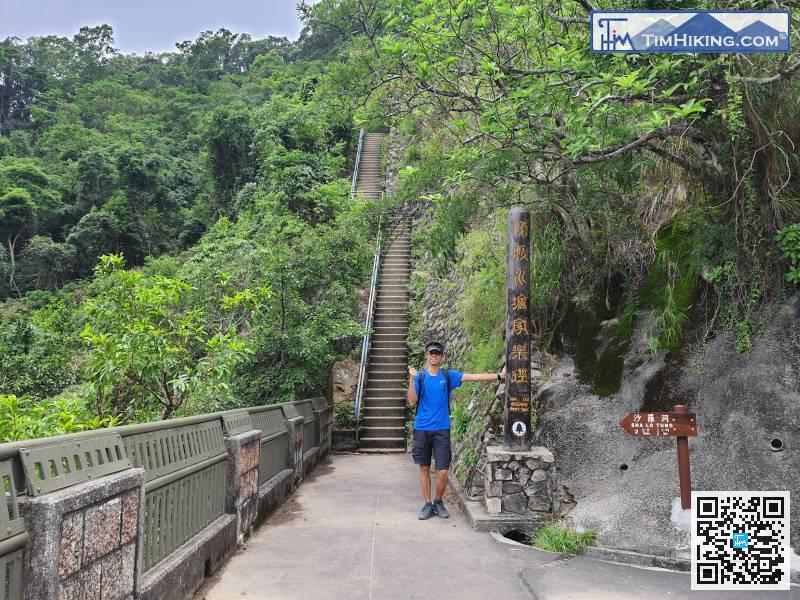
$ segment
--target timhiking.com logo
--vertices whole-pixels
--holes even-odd
[[[790,11],[591,11],[590,19],[591,53],[642,53],[646,52],[665,53],[685,52],[728,53],[788,53],[790,49]]]

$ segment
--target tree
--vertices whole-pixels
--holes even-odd
[[[62,286],[72,270],[76,255],[76,247],[70,244],[54,242],[51,238],[44,236],[34,236],[27,243],[20,254],[21,272],[28,273],[32,285],[35,289],[55,291]]]
[[[79,222],[71,229],[66,239],[66,243],[72,246],[75,250],[76,262],[75,266],[78,276],[85,276],[91,273],[100,255],[108,254],[118,251],[120,234],[118,222],[115,216],[106,210],[92,210],[81,218]]]
[[[248,352],[246,343],[238,337],[234,329],[213,326],[206,318],[203,309],[192,305],[191,297],[194,290],[183,281],[159,276],[149,278],[141,272],[123,269],[124,261],[121,255],[103,256],[96,270],[98,294],[86,304],[88,321],[81,336],[91,350],[86,365],[87,378],[96,386],[98,405],[124,419],[149,415],[157,410],[165,420],[182,406],[191,395],[203,395],[210,400],[229,391],[228,382],[235,366]]]
[[[16,259],[16,249],[20,239],[32,230],[34,225],[35,207],[30,195],[26,190],[19,188],[12,188],[0,197],[0,234],[8,249],[11,266],[9,283],[20,294],[15,281]]]
[[[231,107],[220,107],[212,113],[207,135],[211,169],[217,193],[220,197],[222,206],[227,206],[232,196],[255,176],[255,163],[251,148],[253,143],[254,135],[247,109],[242,103]]]
[[[8,157],[0,161],[0,193],[13,189],[20,189],[26,192],[27,196],[31,202],[35,216],[35,222],[31,218],[29,230],[33,232],[50,232],[56,230],[61,223],[64,209],[60,193],[55,189],[51,178],[44,170],[39,161],[31,158]]]
[[[101,77],[106,73],[105,64],[108,60],[119,52],[114,46],[114,37],[113,28],[106,24],[93,27],[82,26],[73,38],[77,50],[78,62],[81,79],[84,83]]]

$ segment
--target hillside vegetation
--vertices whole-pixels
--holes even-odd
[[[427,210],[431,226],[416,236],[439,273],[463,259],[465,316],[473,370],[494,368],[502,347],[503,299],[503,210],[512,205],[528,205],[533,212],[532,311],[538,348],[560,352],[563,339],[593,338],[601,320],[614,323],[617,349],[624,348],[635,323],[644,321],[652,354],[679,349],[689,329],[703,337],[731,330],[737,351],[747,352],[778,304],[800,284],[800,65],[797,12],[793,13],[791,55],[592,55],[587,31],[589,0],[459,0],[324,0],[298,6],[306,26],[297,42],[276,38],[257,40],[222,29],[177,45],[177,52],[139,57],[116,52],[110,27],[83,28],[71,39],[50,37],[0,42],[0,293],[6,302],[0,309],[0,437],[10,438],[285,399],[321,390],[332,361],[351,350],[360,331],[355,314],[358,285],[367,278],[374,207],[349,200],[348,174],[358,128],[393,127],[404,147],[395,204],[418,215]],[[616,9],[788,9],[788,3],[631,0],[596,5]],[[597,390],[612,394],[614,382],[601,381]]]
[[[400,172],[398,198],[433,214],[432,228],[419,237],[442,270],[461,258],[458,245],[468,233],[477,245],[503,246],[502,210],[513,205],[530,206],[534,223],[531,302],[539,348],[559,350],[559,332],[571,323],[588,320],[584,333],[596,330],[600,320],[619,319],[616,333],[622,346],[637,319],[645,319],[652,354],[677,349],[688,329],[699,327],[703,336],[722,329],[734,332],[736,349],[746,353],[776,307],[800,282],[800,81],[798,14],[792,14],[792,53],[787,55],[658,54],[590,55],[587,16],[591,8],[747,10],[789,8],[788,3],[631,1],[610,3],[493,0],[356,2],[344,0],[315,6],[318,19],[352,34],[351,49],[339,80],[365,84],[348,86],[352,95],[364,98],[375,117],[394,124],[403,136],[405,168]],[[472,264],[464,300],[473,344],[483,357],[490,342],[499,354],[503,313],[483,307],[484,300],[502,300],[503,253],[474,252],[467,246],[465,260]]]
[[[0,307],[0,439],[17,439],[131,421],[280,401],[322,391],[333,360],[351,349],[361,332],[357,316],[358,288],[369,275],[370,205],[350,200],[350,173],[357,135],[351,111],[332,105],[318,88],[328,60],[316,57],[332,45],[307,31],[298,43],[276,38],[255,40],[223,30],[178,45],[175,53],[138,57],[116,52],[110,27],[82,28],[71,40],[53,36],[0,42],[0,296],[6,300]]]

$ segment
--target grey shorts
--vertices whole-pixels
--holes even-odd
[[[449,468],[452,457],[450,435],[450,429],[443,429],[430,431],[418,430],[414,430],[414,441],[412,449],[412,456],[415,464],[422,466],[430,466],[432,454],[435,459],[436,469],[445,470]]]

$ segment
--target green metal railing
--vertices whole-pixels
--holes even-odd
[[[24,523],[18,512],[16,488],[10,460],[0,461],[0,492],[3,492],[3,500],[0,504],[0,600],[20,600],[22,592],[21,587],[21,576],[23,549],[29,539],[25,529]]]
[[[145,491],[143,557],[143,568],[147,572],[225,513],[225,470],[228,456],[225,448],[222,415],[217,414],[136,425],[118,428],[133,466],[145,468]]]
[[[145,469],[144,537],[142,541],[143,571],[148,572],[225,513],[226,468],[228,459],[224,437],[261,429],[261,459],[259,467],[259,486],[267,482],[289,466],[291,441],[286,420],[303,415],[304,453],[324,441],[324,419],[331,411],[323,397],[307,400],[85,432],[75,434],[0,444],[0,481],[5,491],[6,503],[0,503],[0,600],[20,600],[22,549],[29,540],[16,503],[19,494],[38,495],[67,487],[134,466]]]
[[[259,487],[278,474],[288,466],[289,446],[289,436],[281,404],[251,409],[250,414],[255,429],[261,430],[261,455],[259,469]]]
[[[318,446],[317,431],[317,416],[315,412],[312,400],[305,400],[294,403],[300,415],[304,417],[303,452],[304,455],[313,448]]]

